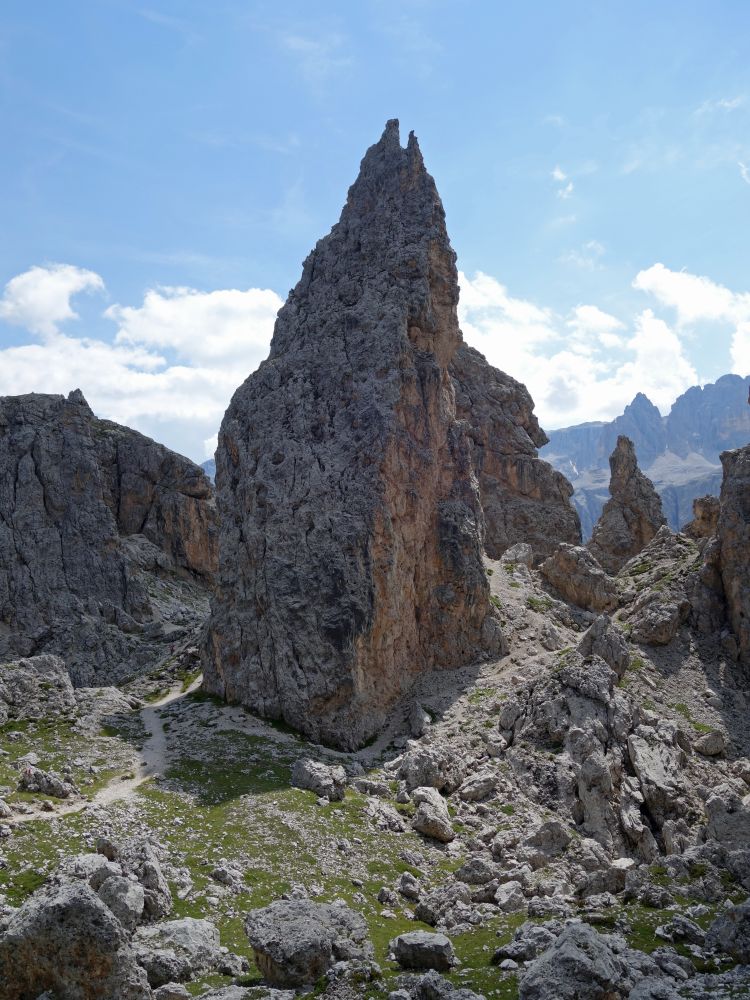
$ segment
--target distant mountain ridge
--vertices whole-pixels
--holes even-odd
[[[675,531],[691,518],[693,498],[707,494],[718,495],[722,474],[719,456],[721,452],[743,446],[750,441],[750,407],[748,403],[750,376],[726,374],[710,385],[691,387],[675,401],[668,415],[664,417],[644,393],[638,393],[620,416],[609,422],[590,422],[549,432],[549,443],[539,454],[568,478],[576,490],[573,499],[581,518],[584,538],[588,538],[608,495],[609,470],[608,459],[620,435],[625,435],[633,441],[640,466],[653,482],[661,496],[665,515]]]

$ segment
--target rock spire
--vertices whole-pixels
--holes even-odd
[[[627,436],[620,435],[609,460],[611,475],[609,488],[610,496],[594,529],[588,548],[603,568],[612,575],[616,574],[623,565],[646,546],[666,522],[659,497],[651,481],[639,469],[633,443]]]
[[[205,688],[267,716],[281,718],[314,738],[347,748],[360,745],[379,729],[390,706],[422,671],[466,665],[499,640],[482,561],[482,512],[464,425],[457,420],[454,386],[448,369],[462,340],[457,319],[458,288],[455,255],[449,243],[442,204],[413,133],[403,149],[395,119],[366,154],[339,221],[306,259],[301,278],[278,315],[268,360],[236,391],[222,424],[217,451],[217,485],[220,514],[220,569],[204,657]]]

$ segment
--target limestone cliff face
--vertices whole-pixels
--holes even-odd
[[[470,447],[459,421],[449,367],[461,342],[456,313],[458,290],[455,257],[447,236],[442,205],[412,134],[405,149],[400,145],[397,121],[389,122],[380,141],[368,150],[339,222],[306,259],[302,277],[278,315],[269,358],[236,392],[222,424],[217,452],[217,486],[221,523],[219,576],[204,659],[204,687],[267,716],[281,718],[315,738],[349,748],[360,744],[377,730],[387,710],[422,670],[467,664],[498,637],[482,561],[482,518]]]
[[[76,684],[108,683],[135,672],[153,657],[153,650],[142,641],[146,629],[153,638],[161,633],[143,565],[205,578],[215,565],[215,525],[210,489],[197,467],[139,434],[97,419],[78,390],[68,397],[36,394],[0,398],[0,659],[49,651],[64,656]],[[182,541],[181,533],[193,531],[193,538]]]
[[[485,522],[485,549],[491,558],[498,559],[508,547],[519,542],[528,542],[538,560],[549,555],[561,541],[578,546],[582,538],[579,518],[570,501],[574,489],[564,476],[537,457],[537,449],[548,442],[533,412],[533,400],[524,385],[490,365],[480,353],[463,343],[456,352],[450,369],[455,387],[457,414],[468,423],[474,468],[478,479]]]
[[[610,496],[594,529],[588,548],[603,568],[610,574],[616,574],[624,564],[646,546],[665,522],[660,499],[651,482],[639,469],[633,444],[628,437],[620,435],[610,459]]]
[[[730,623],[737,639],[742,663],[746,668],[750,666],[750,580],[748,576],[748,563],[750,555],[750,446],[722,453],[721,458],[724,474],[720,498],[720,509],[718,521],[718,536],[720,548],[720,570]]]
[[[175,565],[210,581],[218,566],[218,536],[212,486],[203,470],[191,461],[131,429],[109,421],[96,420],[94,434],[98,459],[104,476],[104,499],[115,517],[120,535],[141,534],[169,555]]]

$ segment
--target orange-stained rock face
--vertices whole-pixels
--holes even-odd
[[[455,390],[448,368],[461,341],[456,312],[458,291],[455,257],[448,241],[441,202],[414,138],[402,149],[396,122],[389,123],[380,141],[368,151],[339,222],[306,260],[302,278],[278,316],[269,359],[238,389],[223,421],[217,454],[217,487],[221,522],[219,575],[203,663],[206,689],[272,717],[280,717],[315,738],[346,747],[358,746],[379,729],[390,706],[423,670],[464,666],[500,642],[482,562],[482,515],[465,427],[456,418]]]

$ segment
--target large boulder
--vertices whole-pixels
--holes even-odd
[[[427,786],[415,789],[412,794],[412,799],[417,807],[412,823],[414,829],[425,836],[446,844],[456,838],[451,822],[447,803],[435,788]]]
[[[736,961],[743,964],[750,964],[750,898],[742,903],[728,908],[722,911],[711,924],[706,939],[707,945],[729,955]]]
[[[30,897],[12,917],[4,933],[0,934],[0,996],[7,1000],[34,1000],[46,991],[67,1000],[145,1000],[152,995],[144,971],[137,965],[128,941],[128,934],[116,917],[87,883],[82,881],[45,887]]]
[[[583,608],[594,611],[610,611],[617,607],[618,597],[615,581],[601,567],[596,560],[586,548],[562,543],[553,552],[540,566],[540,571],[545,580],[563,597],[571,603]]]
[[[139,962],[147,971],[149,982],[152,986],[160,986],[173,981],[185,980],[216,966],[221,956],[219,931],[214,924],[207,920],[187,917],[138,928],[132,942]]]
[[[342,766],[338,765],[331,766],[308,758],[300,758],[293,764],[291,776],[291,784],[296,787],[313,791],[320,797],[335,801],[344,800],[347,782],[346,772]]]
[[[198,466],[135,432],[96,418],[78,389],[68,396],[35,394],[0,397],[0,661],[47,652],[62,655],[75,685],[123,679],[154,660],[157,647],[150,632],[160,614],[149,597],[149,582],[156,571],[185,579],[184,586],[206,592],[216,561],[215,515],[210,484]]]
[[[148,920],[158,920],[170,914],[173,906],[172,894],[154,846],[147,839],[135,837],[122,846],[120,860],[125,873],[134,875],[144,889],[144,918]]]
[[[276,901],[266,907],[250,911],[245,917],[245,929],[259,969],[271,985],[292,988],[314,984],[335,962],[354,959],[371,959],[373,952],[364,918],[342,903],[320,904],[305,900]]]
[[[537,450],[549,441],[533,412],[533,400],[524,385],[490,365],[476,349],[463,343],[455,353],[450,369],[455,389],[458,416],[467,422],[485,522],[485,548],[490,558],[499,559],[508,548],[518,543],[529,544],[537,560],[549,555],[558,543],[581,544],[580,518],[570,501],[574,489],[563,475],[537,456]]]
[[[630,663],[630,653],[627,640],[621,629],[613,623],[609,616],[600,614],[584,634],[578,646],[578,652],[585,658],[596,656],[603,660],[617,675],[621,679]]]
[[[65,662],[56,656],[44,654],[37,656],[0,664],[0,724],[10,719],[24,720],[52,717],[58,718],[74,714],[77,706],[74,690]]]
[[[661,500],[652,483],[639,469],[632,440],[620,434],[615,448],[610,457],[610,496],[594,529],[588,547],[601,566],[610,574],[616,574],[625,563],[644,548],[666,522],[662,509]]]
[[[459,667],[500,646],[500,626],[492,611],[482,559],[482,511],[465,425],[458,419],[450,365],[462,341],[457,318],[458,287],[455,255],[448,240],[442,204],[413,135],[402,149],[397,121],[389,122],[380,141],[368,150],[338,223],[306,259],[302,277],[278,315],[268,359],[237,390],[222,422],[216,456],[220,535],[220,570],[204,654],[204,689],[269,717],[280,718],[315,739],[346,748],[360,747],[380,728],[392,706],[425,670]]]
[[[571,924],[564,929],[551,946],[530,964],[520,979],[519,990],[519,1000],[606,1000],[622,995],[616,990],[623,977],[622,964],[603,937],[587,924]]]
[[[417,930],[400,935],[391,941],[390,949],[397,963],[405,969],[449,971],[456,962],[455,954],[451,940],[444,934]]]

